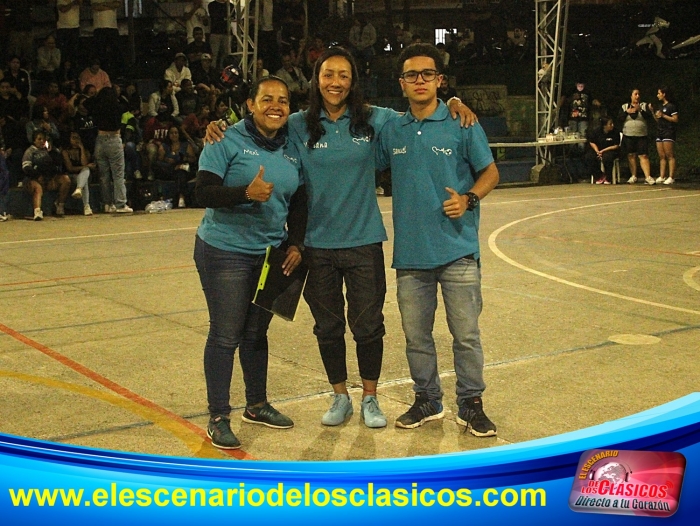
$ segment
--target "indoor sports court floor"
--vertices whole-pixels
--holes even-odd
[[[390,269],[391,243],[385,244],[388,284],[385,312],[387,332],[379,399],[391,425],[374,431],[360,423],[357,367],[353,357],[349,366],[355,416],[337,429],[322,426],[319,419],[328,406],[330,392],[312,332],[312,319],[305,303],[293,324],[276,318],[270,327],[269,399],[295,421],[293,430],[274,430],[241,422],[243,382],[236,362],[232,392],[232,426],[244,449],[228,454],[212,448],[205,436],[207,418],[202,356],[208,325],[205,303],[192,258],[194,234],[203,212],[198,208],[157,214],[74,216],[37,222],[16,219],[0,225],[0,432],[93,447],[167,455],[276,460],[340,460],[414,456],[490,447],[560,434],[627,416],[700,390],[700,193],[699,187],[594,186],[578,185],[497,189],[483,202],[481,227],[484,310],[480,320],[486,359],[485,411],[498,426],[498,438],[475,438],[455,424],[454,377],[449,335],[442,308],[437,313],[435,330],[447,410],[445,419],[411,430],[393,428],[393,422],[413,401],[397,304],[394,272]],[[378,199],[391,240],[391,197]]]

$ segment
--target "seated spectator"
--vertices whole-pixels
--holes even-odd
[[[290,110],[292,113],[298,111],[301,105],[303,105],[308,99],[309,83],[299,68],[292,65],[291,55],[288,53],[282,56],[283,67],[277,71],[276,75],[283,79],[286,83],[289,89],[290,95]]]
[[[69,112],[72,116],[72,129],[77,131],[81,137],[81,141],[91,156],[94,155],[96,140],[98,134],[98,130],[94,123],[90,107],[94,97],[90,98],[83,94],[77,94],[69,100]]]
[[[103,87],[111,87],[111,82],[108,74],[100,68],[101,62],[99,58],[96,57],[92,59],[90,67],[86,68],[80,75],[79,78],[80,89],[84,90],[85,86],[89,84],[93,85],[98,93]]]
[[[79,90],[78,74],[73,62],[69,60],[66,60],[59,69],[56,74],[60,91],[65,95],[68,100]]]
[[[69,143],[63,148],[62,153],[64,168],[71,177],[75,179],[76,188],[72,195],[73,198],[82,199],[84,212],[85,217],[92,215],[89,196],[89,178],[92,170],[96,169],[96,164],[91,161],[91,155],[82,143],[79,133],[73,130],[70,134]]]
[[[5,117],[10,122],[17,123],[23,129],[29,118],[29,106],[26,98],[18,98],[15,91],[11,86],[10,79],[4,78],[0,80],[0,116]],[[9,137],[8,133],[14,133],[14,131],[6,131],[6,138]]]
[[[166,70],[164,76],[164,80],[169,80],[172,84],[174,93],[178,93],[181,88],[181,82],[185,79],[193,80],[190,69],[186,66],[187,58],[184,53],[176,53],[174,60]]]
[[[270,74],[268,70],[264,66],[263,59],[258,58],[256,62],[253,74],[253,78],[257,80],[258,79],[269,76]]]
[[[159,86],[159,90],[150,95],[148,103],[148,116],[153,117],[162,114],[168,115],[168,121],[175,119],[179,114],[179,106],[173,90],[172,82],[166,79],[161,79]]]
[[[59,131],[56,125],[51,119],[48,108],[42,105],[37,104],[33,107],[32,114],[32,119],[27,123],[25,128],[28,141],[32,144],[34,143],[35,132],[39,130],[43,131],[49,144],[49,148],[53,149],[56,144],[57,146],[60,135]]]
[[[209,26],[209,18],[207,10],[203,4],[202,0],[192,0],[191,4],[185,7],[183,16],[185,23],[187,35],[187,43],[189,44],[197,39],[196,34],[199,29],[204,37],[204,28]]]
[[[125,168],[125,178],[132,179],[138,180],[142,179],[141,168],[141,160],[139,152],[143,137],[139,122],[141,114],[141,104],[132,99],[130,102],[130,108],[121,117],[121,135],[124,146]]]
[[[220,96],[215,102],[212,120],[218,120],[233,117],[234,122],[235,121],[239,120],[236,114],[230,110],[227,98]]]
[[[203,148],[203,140],[206,133],[206,128],[210,121],[210,108],[208,104],[202,104],[196,113],[192,113],[185,118],[182,124],[181,130],[184,137],[192,144],[195,149],[195,154],[200,153]]]
[[[450,65],[450,60],[451,56],[447,51],[445,44],[441,42],[436,45],[438,51],[443,60],[443,71],[448,73]]]
[[[10,93],[18,99],[28,101],[28,105],[32,104],[34,100],[34,97],[30,96],[31,88],[31,81],[30,76],[27,70],[21,68],[20,58],[16,55],[10,57],[7,63],[8,67],[3,71],[3,79],[6,79],[10,84],[11,89]]]
[[[202,54],[212,54],[212,50],[210,44],[204,40],[204,30],[200,27],[195,27],[193,34],[194,38],[185,48],[184,52],[189,62],[189,68],[194,75],[194,71],[199,65],[201,60]]]
[[[128,108],[132,108],[138,105],[140,111],[142,103],[142,99],[139,93],[137,84],[133,81],[128,81],[125,85],[124,90],[124,94],[128,101]]]
[[[172,116],[166,110],[156,114],[155,116],[151,116],[145,123],[143,137],[145,154],[142,158],[142,162],[143,168],[147,175],[148,180],[154,180],[154,167],[156,163],[160,145],[167,137],[169,128],[173,123]]]
[[[314,38],[312,43],[307,47],[306,54],[306,63],[305,70],[308,74],[309,77],[311,77],[313,70],[314,65],[319,56],[322,54],[326,47],[322,37],[320,35],[316,35]]]
[[[220,93],[221,87],[219,83],[220,72],[216,72],[212,66],[212,56],[207,53],[201,54],[201,60],[199,66],[193,70],[192,74],[193,78],[193,83],[198,94],[202,99],[211,102],[212,98],[214,101]]]
[[[196,112],[200,104],[200,100],[194,89],[193,82],[189,79],[183,79],[180,92],[176,96],[180,112],[180,116],[184,119],[189,115]]]
[[[127,111],[129,107],[129,99],[123,91],[122,85],[116,82],[113,86],[116,94],[118,103],[120,110],[120,115]]]
[[[620,146],[620,134],[614,128],[614,120],[611,118],[604,118],[601,123],[602,127],[592,132],[589,137],[589,143],[590,149],[586,154],[586,158],[591,174],[594,174],[595,184],[610,184],[609,178],[612,174],[613,170],[614,162],[618,157]],[[603,172],[601,176],[601,160],[603,167]]]
[[[36,99],[35,106],[44,106],[48,109],[50,118],[56,123],[59,128],[65,128],[65,124],[68,117],[68,101],[64,95],[60,93],[58,84],[54,79],[47,84],[43,93]]]
[[[43,45],[37,49],[37,58],[36,79],[44,82],[48,82],[57,79],[57,73],[61,64],[61,51],[57,48],[55,38],[51,35],[46,37]]]
[[[41,207],[42,198],[44,190],[52,191],[57,190],[59,194],[55,205],[56,215],[60,217],[64,216],[64,204],[69,192],[71,182],[68,175],[60,173],[61,159],[56,157],[56,151],[49,148],[49,144],[46,133],[42,130],[36,130],[32,138],[32,145],[26,150],[22,159],[22,169],[25,175],[23,185],[26,191],[31,197],[34,210],[33,220],[37,221],[43,219],[43,213]]]
[[[187,187],[187,183],[192,173],[193,164],[196,160],[194,151],[191,145],[186,141],[180,140],[180,133],[177,126],[171,124],[166,138],[160,143],[158,151],[158,166],[160,174],[164,179],[176,181],[176,185],[178,196],[178,208],[186,208],[185,194]]]
[[[81,91],[86,97],[90,99],[95,97],[96,96],[98,91],[94,85],[92,84],[86,84],[81,90]]]
[[[456,89],[449,86],[449,79],[447,75],[443,75],[443,77],[437,91],[437,95],[439,99],[446,103],[450,98],[457,97]]]

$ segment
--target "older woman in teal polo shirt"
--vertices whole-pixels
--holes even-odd
[[[298,168],[283,151],[286,140],[285,126],[289,113],[289,93],[286,84],[280,78],[266,77],[253,84],[248,102],[249,115],[228,130],[220,143],[205,146],[200,158],[196,191],[197,201],[207,208],[196,235],[194,258],[209,310],[210,327],[204,354],[204,367],[210,416],[207,432],[214,446],[223,449],[237,449],[241,444],[230,429],[230,387],[235,349],[240,347],[240,359],[245,385],[246,408],[242,416],[243,421],[275,428],[291,428],[294,422],[269,404],[266,391],[268,356],[267,329],[272,315],[251,303],[268,246],[282,247],[288,254],[283,266],[288,274],[300,263],[306,210]]]

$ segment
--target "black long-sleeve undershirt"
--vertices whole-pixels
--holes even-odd
[[[195,197],[199,205],[208,208],[232,208],[238,205],[250,203],[246,195],[246,186],[230,187],[224,187],[222,178],[217,174],[204,170],[198,170],[195,191]],[[287,221],[289,243],[303,250],[303,242],[305,235],[308,214],[307,197],[304,184],[297,189],[290,201],[289,210]]]

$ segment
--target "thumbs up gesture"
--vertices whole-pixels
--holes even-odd
[[[251,201],[265,202],[269,200],[275,184],[264,181],[263,176],[265,171],[263,166],[261,166],[257,174],[251,183],[247,186],[247,196]]]
[[[461,217],[465,212],[467,208],[466,197],[459,194],[453,189],[449,187],[445,188],[449,195],[449,198],[443,202],[443,209],[445,213],[449,218],[454,219]]]

